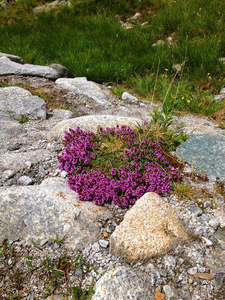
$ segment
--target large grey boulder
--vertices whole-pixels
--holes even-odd
[[[103,105],[109,105],[110,107],[111,103],[108,101],[108,97],[106,94],[101,88],[101,87],[94,82],[90,81],[88,81],[86,77],[78,77],[76,78],[61,78],[56,80],[56,84],[62,88],[72,91],[78,94],[85,95],[92,99],[97,103]]]
[[[122,125],[127,125],[133,127],[137,126],[139,124],[143,124],[143,121],[141,119],[128,117],[124,117],[108,115],[93,115],[89,116],[84,116],[72,119],[62,121],[57,124],[49,131],[47,135],[47,140],[52,141],[56,140],[61,141],[64,139],[65,131],[68,131],[69,129],[70,128],[74,130],[79,126],[82,130],[88,131],[90,130],[94,132],[97,132],[98,128],[101,127],[105,128],[108,127],[113,127],[117,125],[117,124]]]
[[[120,255],[131,261],[137,262],[141,260],[144,261],[154,256],[165,253],[177,246],[179,243],[187,240],[187,235],[183,224],[176,213],[176,211],[157,194],[150,192],[143,195],[125,215],[124,219],[111,236],[110,243],[110,252],[115,255]]]
[[[100,217],[106,218],[110,216],[109,211],[105,208],[100,208],[91,202],[82,202],[78,201],[78,195],[73,191],[68,188],[65,179],[59,178],[48,178],[39,185],[33,186],[22,186],[0,187],[0,245],[4,239],[9,239],[13,240],[16,236],[29,242],[34,241],[38,242],[45,239],[55,238],[57,233],[60,237],[67,236],[66,245],[71,248],[81,249],[89,244],[97,241],[99,232],[98,221]]]
[[[95,292],[91,300],[126,300],[130,299],[135,300],[151,300],[155,299],[151,290],[150,278],[148,275],[138,272],[134,271],[130,268],[122,267],[118,267],[105,273],[97,282],[94,288]]]
[[[10,117],[7,113],[0,112],[0,139],[4,139],[18,136],[20,134],[25,133],[25,130],[21,124],[19,124],[19,122],[12,119]]]
[[[23,152],[14,153],[10,153],[6,152],[0,156],[0,171],[11,170],[18,170],[29,167],[32,163],[33,164],[51,159],[51,152],[48,150],[42,149],[38,149],[38,150]]]
[[[46,119],[46,108],[45,101],[37,96],[33,96],[30,92],[22,88],[18,87],[3,87],[5,88],[0,88],[0,111],[6,112],[10,112],[13,117],[13,114],[34,117],[39,117],[43,119]]]
[[[9,54],[3,53],[0,52],[0,58],[2,57],[6,57],[12,61],[16,62],[17,63],[24,64],[24,61],[21,57]]]
[[[193,134],[188,137],[188,139],[177,148],[177,153],[179,157],[190,164],[195,167],[200,171],[202,171],[209,175],[215,176],[219,178],[225,178],[225,136],[218,134]]]
[[[8,58],[4,56],[0,58],[0,76],[15,75],[32,76],[43,77],[54,80],[60,77],[57,71],[49,67],[29,64],[22,64],[12,61]]]

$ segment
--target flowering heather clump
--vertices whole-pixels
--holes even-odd
[[[78,126],[75,131],[71,129],[65,133],[64,145],[66,146],[64,152],[58,157],[60,170],[65,170],[68,174],[68,186],[79,194],[79,199],[85,201],[92,201],[98,205],[102,205],[107,202],[111,202],[119,206],[126,207],[132,204],[146,192],[155,192],[159,194],[166,192],[170,189],[172,185],[171,181],[179,178],[180,174],[178,170],[171,166],[163,154],[157,143],[154,143],[146,139],[138,141],[135,133],[129,126],[118,126],[104,129],[100,128],[97,135],[90,131],[82,131]],[[120,147],[116,148],[118,142]]]

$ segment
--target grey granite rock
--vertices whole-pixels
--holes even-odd
[[[139,102],[139,101],[136,97],[132,95],[127,92],[124,92],[122,95],[122,99],[129,103],[138,104]]]
[[[0,58],[0,76],[13,75],[35,76],[39,77],[43,77],[54,80],[60,77],[57,71],[49,67],[29,64],[22,64],[12,61],[8,58],[4,56]]]
[[[74,74],[67,68],[60,64],[52,64],[47,67],[49,67],[57,71],[59,75],[59,77],[70,78],[74,78]]]
[[[17,121],[14,120],[10,118],[9,114],[1,112],[0,113],[0,139],[4,139],[18,136],[18,135],[26,132],[22,125]]]
[[[169,299],[174,297],[176,296],[176,292],[173,287],[169,285],[165,285],[164,287],[163,285],[163,291],[164,291],[166,295]]]
[[[78,195],[67,187],[66,180],[61,178],[48,178],[39,185],[33,186],[28,186],[0,187],[0,244],[5,238],[12,239],[16,236],[31,242],[31,240],[39,242],[45,239],[55,238],[57,233],[60,236],[67,236],[66,242],[68,247],[81,249],[89,244],[98,240],[99,229],[96,221],[101,217],[109,217],[109,213],[107,209],[102,207],[100,208],[91,202],[82,202],[78,201]]]
[[[109,242],[106,240],[99,240],[99,243],[101,247],[106,248],[109,246]]]
[[[60,109],[54,109],[53,112],[55,114],[52,116],[56,119],[61,120],[65,120],[75,118],[75,117],[74,113],[68,110]]]
[[[20,184],[25,186],[30,185],[33,183],[32,179],[28,176],[21,176],[18,180]]]
[[[33,96],[30,92],[22,88],[18,87],[3,87],[5,88],[0,88],[0,111],[6,112],[10,112],[10,115],[15,116],[13,115],[18,115],[35,117],[39,117],[43,119],[46,119],[46,108],[45,101],[37,96]]]
[[[41,162],[47,160],[51,158],[51,152],[47,150],[43,149],[39,149],[39,150],[15,153],[15,152],[10,153],[6,153],[0,156],[0,170],[2,171],[10,169],[13,170],[18,170],[29,167],[32,163],[36,163]]]
[[[191,134],[186,141],[177,148],[177,153],[180,158],[197,168],[199,170],[204,172],[208,175],[212,175],[221,178],[225,177],[225,136],[217,134]]]
[[[64,139],[65,131],[68,131],[69,129],[70,128],[74,130],[79,126],[81,129],[86,131],[90,130],[97,133],[97,129],[100,127],[106,128],[107,127],[113,127],[117,125],[117,124],[122,125],[127,125],[133,127],[138,124],[142,124],[143,122],[141,119],[128,117],[124,117],[108,115],[90,115],[62,121],[57,124],[49,131],[47,135],[47,140],[52,141],[56,140],[61,141]]]
[[[86,77],[78,77],[76,78],[61,78],[56,80],[56,84],[62,88],[66,89],[79,94],[85,95],[92,99],[99,104],[103,105],[107,105],[111,106],[111,104],[108,100],[108,96],[106,94],[101,88],[101,87],[94,82],[90,81],[87,80]]]
[[[57,0],[53,1],[54,2],[43,4],[45,5],[38,6],[34,8],[33,9],[34,14],[39,14],[45,11],[48,11],[52,9],[55,9],[61,6],[67,6],[69,3],[69,1],[61,0]]]
[[[151,300],[155,299],[151,290],[150,278],[148,275],[133,271],[131,268],[122,267],[118,267],[105,273],[99,280],[94,287],[95,293],[92,298],[92,300],[130,300],[128,299],[137,300]]]
[[[24,61],[21,57],[9,54],[4,53],[0,53],[0,58],[2,57],[6,57],[12,61],[13,61],[17,63],[24,64]]]

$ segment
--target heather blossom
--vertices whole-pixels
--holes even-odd
[[[167,192],[172,186],[172,180],[179,178],[180,174],[168,161],[163,154],[157,143],[152,142],[147,139],[138,142],[135,132],[128,126],[118,126],[104,129],[100,128],[97,134],[90,131],[82,131],[78,126],[76,130],[69,129],[66,133],[64,141],[65,149],[63,153],[58,157],[60,170],[65,170],[68,174],[67,182],[69,187],[79,194],[79,200],[86,201],[92,201],[98,205],[102,205],[105,203],[113,203],[122,207],[126,207],[132,204],[146,192],[155,192],[159,194]],[[108,150],[101,146],[107,141],[114,144],[116,140],[122,141],[123,147],[118,151],[110,154],[113,159],[102,160]],[[105,168],[108,162],[110,164],[108,168]],[[107,171],[102,172],[103,169]]]

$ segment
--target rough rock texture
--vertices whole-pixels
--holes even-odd
[[[67,89],[76,93],[80,94],[85,95],[91,98],[96,102],[102,105],[111,105],[106,94],[100,87],[100,86],[95,83],[91,81],[88,81],[86,77],[78,77],[76,78],[67,78],[69,79],[61,78],[57,80],[56,79],[56,84],[60,86],[62,88]]]
[[[52,64],[47,67],[49,67],[57,71],[59,75],[59,77],[72,78],[74,78],[74,74],[67,68],[60,64]]]
[[[219,128],[218,127],[216,123],[212,122],[209,118],[203,117],[188,114],[178,118],[176,117],[175,116],[173,126],[175,126],[185,132],[189,134],[193,133],[196,134],[207,134],[205,133],[211,134],[215,134],[219,133],[220,134],[224,132],[224,130]]]
[[[8,170],[17,170],[29,167],[32,163],[36,163],[42,161],[48,160],[51,156],[51,152],[47,150],[43,149],[37,149],[39,150],[16,153],[10,153],[6,152],[6,153],[0,156],[0,169],[1,171]]]
[[[53,112],[53,118],[54,118],[60,121],[61,120],[65,120],[75,118],[75,117],[74,113],[68,110],[60,109],[54,109]]]
[[[6,57],[12,61],[13,61],[17,63],[24,64],[24,61],[21,57],[9,54],[4,53],[0,53],[0,58],[2,57]]]
[[[65,6],[69,4],[69,1],[60,0],[56,0],[50,3],[48,3],[44,5],[35,7],[33,10],[34,14],[38,14],[44,11],[49,11],[49,10],[58,8],[60,6]]]
[[[68,247],[81,249],[83,247],[96,240],[98,235],[98,227],[97,220],[101,217],[110,217],[106,208],[101,208],[90,202],[82,202],[78,201],[78,195],[68,188],[65,179],[59,178],[48,178],[39,185],[22,187],[0,187],[0,212],[1,216],[0,223],[0,243],[6,238],[13,240],[16,236],[29,241],[40,241],[44,239],[55,238],[56,234],[60,236],[67,236]]]
[[[83,130],[90,130],[96,132],[99,127],[103,127],[103,128],[116,126],[117,124],[124,125],[134,126],[138,124],[142,124],[143,122],[142,120],[137,118],[123,117],[108,115],[97,115],[93,116],[85,116],[67,120],[62,121],[54,126],[48,133],[46,138],[50,141],[58,140],[61,141],[63,140],[65,131],[68,131],[70,127],[71,128],[75,130],[78,126]]]
[[[164,253],[176,246],[179,242],[183,242],[187,240],[187,234],[185,231],[183,224],[169,204],[165,203],[159,195],[155,193],[147,193],[139,199],[135,204],[126,214],[121,224],[119,225],[111,236],[110,243],[110,252],[115,255],[119,255],[124,257],[131,261],[136,262],[140,260],[145,260],[157,255]]]
[[[46,108],[45,101],[37,96],[33,96],[30,92],[22,88],[18,87],[3,87],[5,88],[0,88],[0,111],[9,112],[13,115],[16,115],[20,117],[20,115],[24,116],[39,117],[43,119],[46,119]]]
[[[21,124],[17,121],[12,120],[8,114],[6,113],[0,112],[0,139],[4,139],[17,136],[18,135],[22,133],[25,133],[25,130]]]
[[[137,104],[139,103],[138,99],[134,96],[128,93],[129,92],[124,92],[122,95],[122,99],[127,101],[128,102],[132,103]]]
[[[177,152],[178,156],[182,158],[185,161],[196,167],[199,170],[204,172],[208,175],[212,175],[221,178],[225,178],[225,136],[216,134],[191,134],[186,141],[177,148]]]
[[[1,57],[0,60],[0,76],[11,75],[17,75],[32,76],[45,77],[51,79],[55,79],[59,78],[59,76],[58,72],[53,69],[49,67],[29,64],[24,64],[17,63],[13,61],[6,57]]]
[[[151,293],[150,277],[145,274],[135,272],[130,268],[122,267],[118,267],[105,273],[101,278],[96,284],[94,288],[95,292],[91,300],[126,300],[130,299],[135,300],[151,300],[155,299],[152,292]]]

